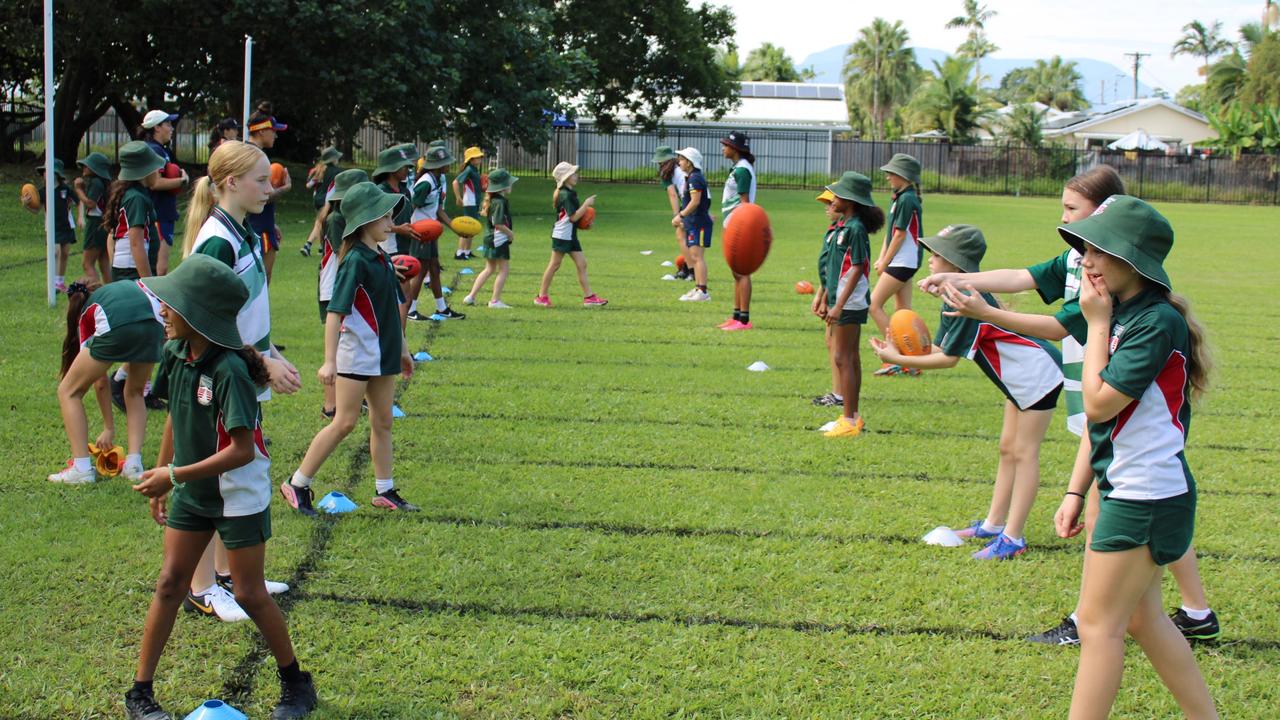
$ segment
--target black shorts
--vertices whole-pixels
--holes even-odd
[[[1050,411],[1055,409],[1061,392],[1064,387],[1061,383],[1038,401],[1024,410]]]
[[[911,280],[918,270],[918,268],[911,268],[895,266],[890,266],[885,269],[884,274],[888,275],[904,283]]]
[[[348,373],[338,372],[336,376],[359,382],[367,382],[377,376],[366,375],[353,373]]]

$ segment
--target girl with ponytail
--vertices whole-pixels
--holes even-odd
[[[67,293],[69,302],[62,355],[61,376],[57,394],[72,458],[63,470],[48,476],[49,481],[70,484],[94,483],[97,477],[88,448],[88,422],[83,400],[89,388],[93,386],[105,425],[94,444],[101,448],[113,448],[115,427],[106,377],[113,364],[123,363],[127,372],[124,388],[127,428],[127,452],[122,474],[135,483],[143,472],[141,454],[145,436],[147,414],[143,393],[153,365],[159,361],[164,340],[163,323],[158,314],[158,304],[134,281],[122,281],[103,286],[92,280],[82,279],[69,286]]]

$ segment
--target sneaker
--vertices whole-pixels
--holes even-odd
[[[155,700],[152,692],[131,688],[125,695],[124,701],[127,717],[131,720],[172,720],[172,716],[161,707]]]
[[[544,295],[542,295],[535,297],[534,304],[537,306],[551,308],[552,304],[548,296]]]
[[[419,507],[407,502],[400,496],[394,487],[384,493],[380,493],[374,496],[371,503],[374,507],[379,507],[387,509],[413,512],[420,511]]]
[[[443,317],[447,320],[462,320],[466,318],[466,314],[459,313],[446,306],[446,308],[442,311],[440,311],[436,314]]]
[[[491,301],[488,305],[489,308],[494,309],[509,309],[512,307],[500,300],[494,300],[496,301]]]
[[[299,248],[299,253],[304,257],[309,257],[311,253],[311,243],[308,242]]]
[[[917,377],[923,375],[923,370],[916,368],[903,368],[903,374],[908,376]]]
[[[277,595],[285,593],[289,591],[290,587],[287,583],[265,580],[265,585],[267,592],[271,595]],[[215,573],[215,579],[216,583],[228,592],[234,594],[234,589],[231,575],[223,575]]]
[[[336,414],[336,407],[331,409],[322,407],[321,413],[323,417],[327,419],[333,419]]]
[[[76,470],[73,463],[69,462],[66,468],[60,471],[47,476],[48,482],[53,482],[74,485],[95,483],[97,479],[96,472],[92,467],[88,470],[83,472]]]
[[[827,394],[816,397],[812,399],[812,404],[819,407],[829,407],[843,405],[843,399],[834,393],[829,392]]]
[[[413,321],[427,321],[428,317],[422,315],[417,311],[415,310],[407,313],[406,318]]]
[[[1203,620],[1195,620],[1188,615],[1180,607],[1171,616],[1173,623],[1187,640],[1193,644],[1199,642],[1214,643],[1219,639],[1221,634],[1219,622],[1214,612],[1210,611],[1208,617]]]
[[[467,255],[461,251],[456,251],[454,258],[457,261],[462,261],[466,259]]]
[[[889,376],[898,375],[903,372],[903,368],[897,364],[884,363],[881,367],[872,374],[876,376]]]
[[[1080,640],[1076,624],[1070,617],[1066,617],[1059,625],[1043,632],[1026,638],[1030,642],[1050,645],[1063,646],[1080,645]]]
[[[739,321],[735,321],[735,324],[720,328],[726,331],[740,331],[753,329],[753,325],[749,322],[745,323]]]
[[[711,300],[711,297],[708,292],[704,292],[696,288],[688,294],[687,298],[681,298],[686,301],[691,302],[707,302]]]
[[[166,404],[164,401],[153,394],[149,393],[144,396],[144,404],[148,410],[163,411],[166,409]]]
[[[475,297],[468,295],[464,297],[463,302],[464,305],[473,306],[476,304]]]
[[[988,531],[983,528],[983,520],[976,520],[968,526],[954,532],[957,536],[963,539],[994,539],[1000,535],[1002,531]]]
[[[736,318],[730,318],[716,327],[719,329],[725,330],[736,324],[740,324]]]
[[[599,297],[598,295],[592,293],[592,295],[585,297],[582,304],[587,307],[601,307],[607,305],[608,301]]]
[[[225,622],[237,622],[249,619],[247,613],[238,605],[233,596],[220,586],[216,584],[204,594],[197,596],[189,591],[182,604],[184,609],[190,612],[208,617],[213,617]]]
[[[1028,549],[1025,542],[1018,544],[1001,532],[996,538],[979,551],[972,553],[973,558],[979,560],[1002,560],[1011,559],[1025,553]]]
[[[126,463],[122,469],[121,474],[130,482],[135,484],[140,481],[144,472],[144,467],[140,464],[133,465]]]
[[[302,679],[293,683],[281,680],[281,695],[280,700],[273,710],[270,716],[271,720],[293,720],[304,717],[316,707],[318,700],[311,674],[307,672],[301,672]]]
[[[863,418],[859,416],[856,420],[851,421],[846,417],[842,416],[830,430],[824,432],[824,436],[829,438],[848,437],[855,437],[861,434],[865,425]]]
[[[305,516],[314,517],[317,513],[312,504],[313,493],[310,487],[302,487],[294,486],[287,480],[280,485],[281,495],[290,506]]]
[[[119,410],[124,411],[125,407],[123,395],[123,391],[125,383],[123,380],[117,380],[113,372],[109,379],[109,386],[112,402]]]

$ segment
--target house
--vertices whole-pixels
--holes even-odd
[[[674,104],[664,116],[663,121],[666,126],[719,126],[744,129],[777,130],[816,130],[824,132],[845,132],[850,130],[843,86],[838,84],[770,82],[740,82],[740,104],[717,121],[705,117],[690,121],[685,116],[689,109],[680,103]]]
[[[1083,112],[1064,114],[1054,118],[1046,117],[1042,127],[1045,140],[1059,140],[1078,147],[1103,147],[1138,130],[1175,148],[1190,146],[1217,137],[1206,117],[1194,111],[1162,98],[1144,98],[1113,103]]]

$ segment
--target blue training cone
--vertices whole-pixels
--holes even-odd
[[[442,296],[448,296],[452,294],[453,290],[448,286],[442,286],[441,290]]]
[[[335,514],[351,512],[358,508],[356,504],[342,493],[335,491],[331,491],[317,502],[316,506],[327,513],[331,514]]]
[[[400,408],[398,404],[393,403],[392,412],[393,418],[404,418],[406,415],[404,411]]]
[[[468,267],[464,267],[459,270],[459,275],[470,275],[474,274],[474,270]]]
[[[416,362],[428,362],[434,360],[433,356],[425,351],[420,351],[413,356],[413,360]]]
[[[183,720],[247,720],[246,715],[220,700],[212,699],[203,703],[195,710],[186,716]]]
[[[448,319],[447,317],[439,313],[433,313],[429,318],[430,320],[438,322],[442,322]]]

